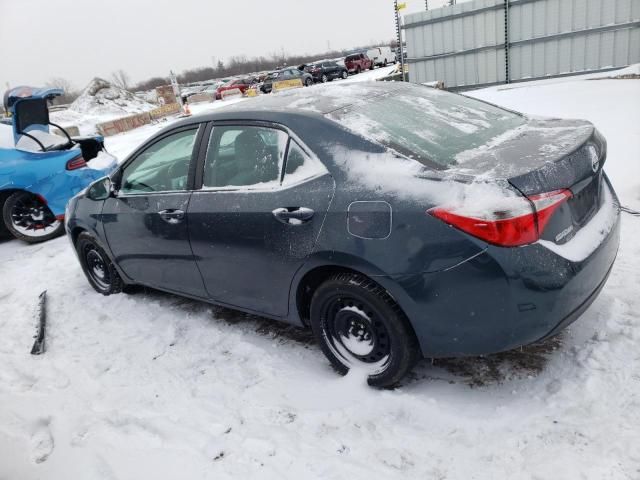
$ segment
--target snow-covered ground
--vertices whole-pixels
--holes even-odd
[[[368,388],[359,376],[336,377],[308,332],[153,291],[102,298],[88,286],[66,238],[31,247],[15,241],[0,243],[0,479],[223,479],[265,478],[584,479],[640,479],[640,307],[640,219],[624,215],[622,245],[616,265],[602,294],[579,321],[557,338],[540,345],[491,357],[421,363],[401,388],[389,392]],[[586,118],[594,122],[610,141],[606,167],[624,203],[640,208],[640,80],[585,80],[580,78],[496,87],[468,93],[531,114]],[[29,355],[34,327],[33,312],[39,291],[48,289],[50,324],[47,354],[36,358]],[[107,139],[107,148],[123,156],[160,127],[160,123]],[[217,108],[223,101],[192,108]]]

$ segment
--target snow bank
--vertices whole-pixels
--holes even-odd
[[[70,105],[69,109],[74,112],[87,115],[98,116],[106,115],[123,116],[128,114],[141,113],[155,108],[155,106],[126,90],[116,86],[105,80],[98,78],[94,78],[87,86],[79,97]]]
[[[58,111],[51,114],[52,121],[63,126],[74,125],[79,127],[81,134],[91,134],[96,133],[95,125],[113,119],[151,110],[157,106],[124,89],[118,87],[105,80],[95,77],[87,86],[82,93],[70,106],[67,110]]]

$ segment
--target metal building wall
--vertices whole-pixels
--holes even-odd
[[[509,0],[509,57],[508,80],[505,51],[505,0],[476,0],[448,7],[409,15],[405,19],[405,32],[410,80],[416,82],[443,80],[448,87],[462,87],[492,84],[573,73],[602,70],[640,62],[640,0]]]

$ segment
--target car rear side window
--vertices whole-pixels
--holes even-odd
[[[308,179],[327,173],[327,171],[323,164],[316,158],[307,153],[296,141],[291,139],[289,145],[286,162],[285,172],[282,185],[286,186],[303,182]]]
[[[120,191],[125,194],[139,194],[155,192],[182,190],[186,189],[189,166],[198,129],[192,129],[175,133],[159,140],[140,153],[134,160],[125,167],[123,171]]]
[[[275,187],[279,185],[285,154],[288,136],[284,131],[272,128],[253,126],[216,126],[212,131],[207,152],[203,182],[204,188],[237,187],[255,187],[264,188]]]

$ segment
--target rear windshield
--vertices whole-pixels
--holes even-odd
[[[364,137],[382,144],[405,156],[419,161],[425,165],[439,169],[444,169],[457,164],[456,157],[459,153],[481,146],[498,136],[525,123],[525,119],[519,115],[474,99],[424,86],[408,85],[406,89],[381,95],[328,114],[332,118],[347,128]]]

